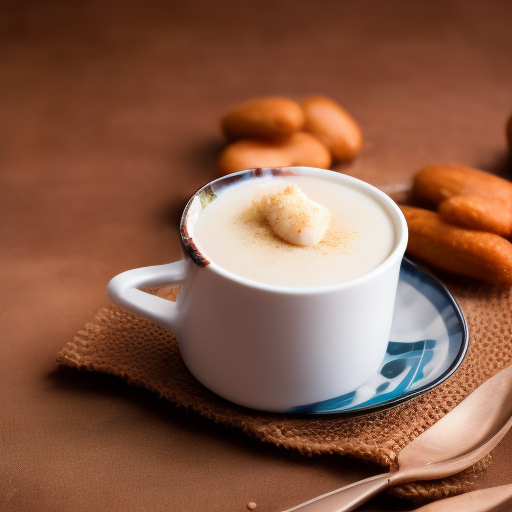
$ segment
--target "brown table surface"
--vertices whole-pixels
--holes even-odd
[[[355,162],[335,168],[375,184],[393,183],[406,188],[414,171],[428,163],[458,163],[506,174],[510,169],[503,126],[512,110],[512,3],[504,1],[266,1],[234,2],[37,1],[4,0],[0,8],[0,225],[1,229],[0,452],[0,509],[12,511],[244,511],[248,502],[257,502],[257,511],[279,511],[334,488],[381,471],[377,466],[336,456],[308,458],[246,438],[111,377],[98,374],[56,371],[55,355],[106,301],[105,286],[112,276],[127,269],[173,261],[181,257],[176,218],[185,195],[214,176],[215,157],[223,143],[218,126],[220,116],[232,105],[255,96],[283,95],[299,99],[311,94],[324,94],[342,103],[360,123],[365,136],[364,152]],[[512,435],[508,435],[494,453],[494,463],[478,482],[480,488],[512,482]],[[360,509],[366,511],[407,510],[409,504],[381,495]]]

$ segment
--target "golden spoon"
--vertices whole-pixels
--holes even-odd
[[[438,479],[455,474],[477,462],[492,450],[512,426],[512,364],[488,380],[440,420],[406,446],[399,454],[395,465],[389,473],[374,476],[320,496],[290,509],[284,512],[299,510],[303,512],[347,512],[355,508],[388,487],[412,481]]]

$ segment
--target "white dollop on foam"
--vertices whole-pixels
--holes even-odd
[[[281,238],[296,245],[316,245],[321,241],[330,224],[331,214],[328,209],[310,200],[295,184],[291,184],[282,191],[264,195],[254,203],[258,210],[265,216],[274,232]]]

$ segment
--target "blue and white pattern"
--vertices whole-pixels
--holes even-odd
[[[419,269],[415,264],[404,258],[401,268],[392,328],[387,352],[378,372],[367,382],[351,393],[313,404],[292,408],[288,413],[317,414],[326,414],[365,411],[391,406],[431,389],[442,382],[455,371],[462,361],[466,353],[468,344],[468,334],[466,322],[456,301],[444,286],[432,276]]]

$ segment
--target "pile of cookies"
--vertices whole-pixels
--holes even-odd
[[[270,97],[253,100],[239,105],[225,115],[221,121],[221,127],[228,144],[221,153],[218,159],[218,173],[222,175],[246,169],[266,167],[308,166],[328,169],[336,161],[351,161],[360,153],[362,145],[362,133],[356,121],[338,104],[329,98],[321,96],[314,96],[308,98],[300,104],[290,99],[279,97]]]
[[[407,206],[401,206],[409,227],[409,241],[406,252],[411,256],[448,272],[479,279],[492,284],[504,284],[512,287],[512,244],[509,240],[512,236],[512,183],[504,179],[481,170],[451,165],[430,165],[417,172],[414,177],[412,194],[414,198],[425,203],[430,208],[419,208]]]

